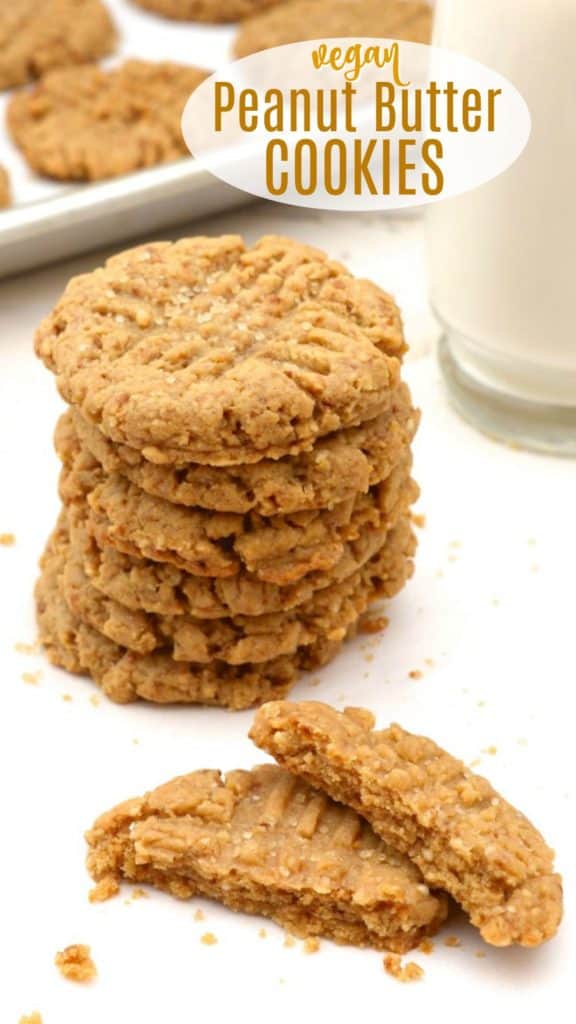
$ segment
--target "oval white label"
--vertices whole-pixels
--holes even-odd
[[[191,96],[183,114],[182,129],[188,148],[206,169],[224,181],[255,196],[315,209],[378,210],[416,206],[459,194],[487,182],[510,166],[522,151],[530,135],[530,113],[521,95],[506,78],[476,61],[450,51],[420,44],[381,39],[339,39],[295,43],[267,50],[228,65],[209,77]]]

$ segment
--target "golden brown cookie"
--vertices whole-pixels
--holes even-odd
[[[431,34],[431,9],[428,4],[419,0],[292,0],[275,9],[263,12],[247,18],[240,28],[234,44],[235,57],[240,57],[276,46],[312,39],[328,39],[340,36],[367,37],[382,37],[405,40],[417,43],[429,43]]]
[[[262,581],[287,586],[314,572],[331,570],[342,557],[345,544],[365,533],[376,532],[382,539],[417,495],[417,489],[410,477],[411,454],[408,450],[386,479],[355,499],[349,499],[328,510],[314,510],[267,518],[256,514],[215,513],[202,509],[175,505],[147,494],[118,472],[106,475],[97,461],[85,450],[79,447],[72,460],[64,464],[60,481],[60,496],[75,518],[72,506],[78,506],[87,529],[100,546],[111,546],[128,555],[171,564],[193,575],[221,578],[233,577],[246,570]]]
[[[448,892],[462,905],[486,941],[497,946],[519,945],[536,946],[554,936],[562,917],[562,889],[560,876],[554,873],[554,855],[539,832],[485,780],[426,737],[412,735],[397,725],[375,732],[373,715],[361,708],[348,708],[343,714],[325,704],[277,702],[258,711],[250,735],[256,744],[271,754],[283,766],[361,814],[384,839],[406,855],[419,867],[428,884]]]
[[[56,308],[37,331],[36,352],[57,376],[60,393],[111,440],[138,448],[149,461],[181,464],[189,461],[220,465],[255,462],[310,450],[319,437],[370,420],[392,407],[399,380],[399,357],[405,349],[399,313],[392,299],[369,281],[358,280],[318,250],[288,239],[269,236],[248,249],[238,235],[216,238],[196,237],[173,243],[152,243],[115,256],[100,270],[72,279]]]
[[[11,205],[11,193],[10,182],[8,174],[4,167],[0,165],[0,209],[6,208]]]
[[[431,38],[432,10],[429,4],[420,0],[292,0],[274,9],[248,18],[239,29],[234,45],[234,54],[238,58],[269,48],[294,42],[335,37],[382,37],[429,44]]]
[[[161,616],[127,608],[94,587],[84,570],[81,550],[70,544],[65,516],[62,518],[56,539],[62,553],[64,566],[60,580],[61,591],[71,612],[82,621],[115,642],[137,653],[148,653],[159,648],[167,649],[174,661],[192,661],[205,664],[217,659],[232,664],[259,663],[284,654],[289,654],[322,638],[342,640],[371,602],[388,590],[390,585],[390,552],[387,543],[358,571],[343,581],[324,588],[293,610],[255,616],[208,619],[183,615]],[[406,561],[401,571],[403,578],[409,574],[410,566]]]
[[[207,72],[191,66],[130,60],[118,68],[106,71],[92,64],[52,72],[31,88],[15,95],[7,107],[7,121],[11,135],[33,170],[49,177],[64,180],[99,180],[113,177],[180,158],[188,153],[181,133],[180,122],[184,107],[190,95],[206,76]]]
[[[112,702],[127,703],[140,699],[156,703],[195,703],[241,709],[285,695],[302,671],[316,669],[330,660],[338,651],[342,641],[320,640],[295,652],[255,665],[248,663],[236,666],[219,660],[206,664],[174,661],[168,654],[162,652],[139,655],[115,643],[84,623],[71,613],[63,597],[59,581],[64,568],[64,558],[53,536],[49,541],[42,560],[42,573],[36,585],[35,594],[39,637],[51,662],[72,672],[90,675]]]
[[[248,771],[232,771],[225,778],[217,771],[197,771],[175,779],[139,798],[130,799],[100,816],[86,836],[89,847],[88,868],[96,882],[149,883],[182,899],[198,895],[215,899],[236,910],[265,915],[300,937],[323,935],[342,943],[404,952],[418,944],[424,936],[435,933],[447,915],[446,897],[432,894],[411,862],[386,845],[359,816],[273,765],[264,765]]]
[[[173,20],[219,23],[233,22],[249,16],[258,11],[263,10],[286,0],[133,0],[137,5],[149,11]]]
[[[215,619],[239,615],[255,616],[280,612],[288,612],[311,598],[317,591],[346,579],[360,568],[386,544],[387,565],[381,576],[385,583],[385,596],[393,597],[412,574],[412,558],[417,543],[408,518],[405,514],[385,538],[375,533],[362,536],[346,544],[341,558],[331,572],[314,572],[294,584],[283,587],[259,580],[249,573],[240,573],[235,577],[220,579],[192,576],[173,566],[125,555],[109,547],[100,547],[86,531],[79,510],[75,508],[71,523],[72,543],[81,551],[84,569],[92,584],[104,594],[130,609],[164,615],[188,615],[203,619]]]
[[[105,4],[99,0],[40,0],[3,0],[0,11],[0,91],[40,77],[52,69],[66,67],[96,60],[112,51],[116,41],[115,29]]]
[[[176,467],[151,463],[136,449],[107,440],[103,434],[76,411],[70,410],[59,419],[55,434],[55,447],[65,458],[73,436],[97,459],[107,473],[119,472],[147,493],[175,504],[201,507],[218,511],[244,513],[251,511],[267,516],[311,509],[327,508],[362,493],[387,477],[413,439],[419,419],[418,413],[413,409],[407,385],[400,385],[392,409],[374,420],[320,439],[311,451],[277,460],[264,459],[257,463],[227,467],[215,467],[192,463]]]

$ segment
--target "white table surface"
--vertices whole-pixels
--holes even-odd
[[[49,667],[43,656],[19,653],[13,645],[34,642],[32,591],[38,557],[57,512],[57,465],[50,438],[60,406],[51,376],[32,356],[32,333],[71,275],[97,263],[95,255],[0,284],[0,442],[2,462],[1,532],[14,532],[17,544],[0,548],[0,648],[3,694],[0,734],[3,788],[1,863],[3,940],[0,1021],[9,1024],[36,1008],[47,1024],[154,1024],[203,1020],[308,1021],[319,1007],[328,1020],[347,1022],[354,1011],[378,1020],[474,1022],[516,1013],[526,1022],[566,1019],[573,996],[574,926],[570,911],[557,939],[538,951],[487,948],[462,918],[448,924],[430,956],[412,955],[427,973],[419,984],[402,985],[384,973],[381,954],[338,947],[325,940],[316,956],[283,946],[283,933],[275,925],[199,901],[181,903],[159,894],[126,905],[131,889],[105,905],[89,905],[82,833],[98,813],[118,801],[195,767],[247,767],[263,758],[246,737],[252,714],[193,708],[93,705],[94,684]],[[230,214],[198,227],[205,232],[243,231],[250,239],[269,231],[289,233],[323,247],[397,294],[414,349],[405,371],[424,415],[416,446],[416,474],[424,492],[419,507],[426,515],[414,579],[390,607],[391,625],[379,643],[357,640],[323,671],[318,687],[303,679],[293,697],[372,707],[383,725],[392,720],[430,735],[469,762],[480,757],[480,769],[539,825],[557,850],[570,904],[574,893],[574,598],[574,463],[511,450],[489,441],[460,421],[447,405],[429,349],[435,330],[426,305],[421,222],[417,219],[308,214],[264,204]],[[86,988],[62,980],[52,963],[57,950],[75,941],[91,944],[100,977]],[[36,686],[23,682],[22,673],[42,672]],[[205,930],[218,936],[215,947],[200,943]],[[444,947],[446,935],[459,935],[461,948]],[[194,921],[196,907],[204,908],[205,922]],[[419,681],[408,677],[413,669],[423,670]]]

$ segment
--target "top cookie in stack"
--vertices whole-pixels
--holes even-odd
[[[46,551],[37,592],[41,635],[55,662],[92,675],[112,699],[201,702],[240,707],[284,693],[299,671],[324,663],[352,631],[371,600],[397,591],[410,574],[414,543],[408,512],[417,490],[410,476],[410,444],[418,422],[406,386],[400,381],[400,362],[405,348],[399,314],[391,298],[370,282],[358,280],[317,250],[284,238],[266,237],[249,249],[237,235],[151,244],[118,255],[93,273],[72,279],[56,308],[37,331],[37,353],[57,377],[59,390],[71,407],[57,428],[56,447],[64,464],[60,487],[64,510]]]

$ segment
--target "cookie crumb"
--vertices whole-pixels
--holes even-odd
[[[459,948],[462,944],[460,939],[457,936],[451,935],[445,938],[443,942],[444,946],[451,948]]]
[[[316,676],[311,679],[310,678],[309,684],[310,686],[315,687],[319,685],[321,681],[320,677]]]
[[[119,890],[118,882],[111,876],[101,880],[89,891],[88,898],[91,903],[103,902],[114,897],[118,894]]]
[[[381,632],[386,629],[389,624],[389,619],[384,616],[379,616],[361,620],[358,630],[359,634],[373,634]]]
[[[93,707],[97,707],[101,704],[100,698],[96,695],[91,695],[89,699],[90,702]]]
[[[89,946],[82,944],[72,944],[56,954],[55,963],[63,977],[71,981],[85,983],[92,981],[97,975],[96,967],[92,959]]]
[[[267,932],[265,928],[260,928],[258,932],[258,937],[262,939],[268,938],[267,937]]]
[[[364,661],[368,663],[372,662],[374,660],[374,656],[372,653],[368,653],[364,655]]]
[[[395,954],[388,954],[383,961],[385,971],[391,976],[404,983],[416,981],[423,977],[425,972],[422,967],[412,961],[405,964],[402,963],[401,957]]]
[[[203,911],[201,909],[197,909],[194,914],[194,920],[198,922],[205,920],[205,915]]]
[[[415,526],[422,529],[426,526],[426,515],[421,513],[412,513],[412,520]]]
[[[410,676],[408,677],[414,680],[418,680],[422,678],[423,674],[421,670],[415,669],[410,671],[409,671],[408,675]]]
[[[62,695],[62,700],[66,702],[71,702],[73,699],[72,695],[68,694],[69,693],[65,693],[63,694]]]
[[[216,936],[210,932],[205,932],[201,937],[201,941],[204,945],[211,946],[217,944],[218,941]]]
[[[293,948],[295,944],[295,938],[289,934],[286,934],[284,940],[283,944],[284,948]]]
[[[0,545],[8,547],[13,546],[16,542],[16,538],[14,534],[10,533],[0,533]]]
[[[320,942],[317,937],[313,936],[306,939],[304,943],[304,952],[308,954],[312,954],[318,952],[320,948]]]
[[[430,658],[425,658],[424,661],[427,666],[431,668],[435,667],[435,663],[434,659]]]
[[[36,672],[26,672],[22,673],[21,678],[26,684],[32,685],[36,685],[42,677],[42,671],[38,671]]]
[[[132,900],[136,900],[145,899],[149,898],[149,895],[147,891],[141,888],[134,888],[131,895]]]
[[[486,953],[483,951],[476,951],[474,955],[475,955],[475,957],[479,959],[483,959],[486,958]]]
[[[16,642],[14,645],[14,650],[19,653],[27,655],[33,655],[39,652],[39,649],[37,645],[23,642]]]
[[[140,741],[139,738],[134,738],[133,737],[132,742],[134,745],[139,745]]]
[[[434,944],[430,938],[424,938],[418,947],[418,950],[427,955],[433,954],[434,949]]]
[[[488,754],[492,756],[496,755],[498,751],[496,746],[495,745],[491,745],[486,748],[482,750],[482,753]]]
[[[41,1015],[38,1011],[34,1011],[28,1015],[24,1015],[20,1017],[19,1024],[43,1024],[43,1019]]]

